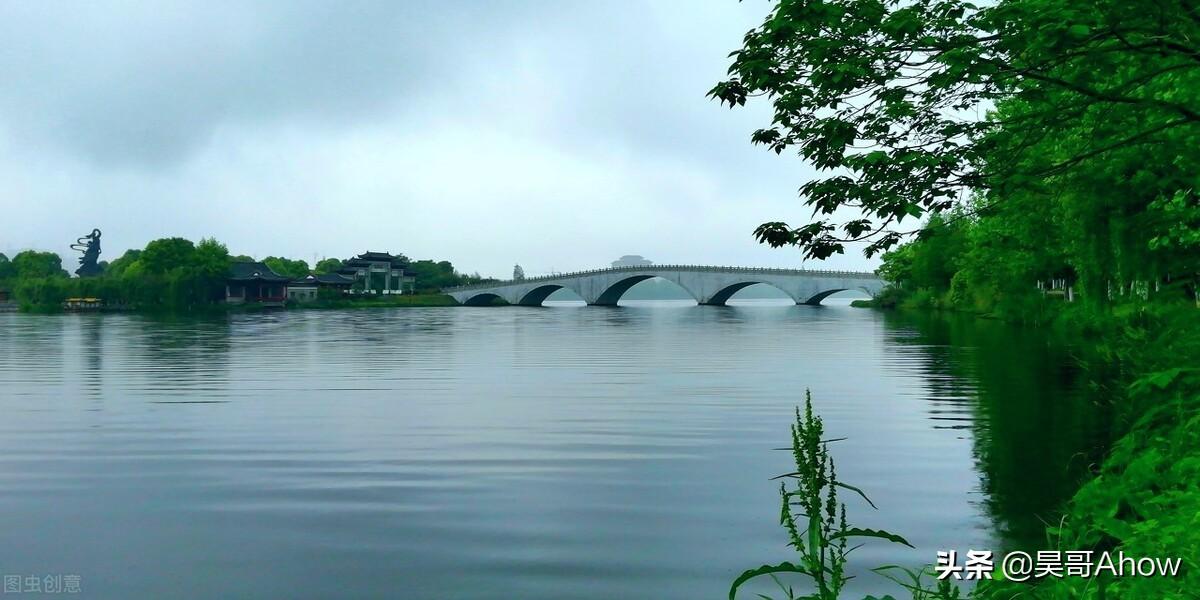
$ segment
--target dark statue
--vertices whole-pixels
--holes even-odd
[[[83,253],[79,260],[80,266],[75,272],[79,277],[89,277],[99,275],[102,269],[98,264],[98,260],[101,250],[100,242],[101,232],[99,229],[94,229],[89,235],[78,238],[77,242],[69,246],[73,249]]]

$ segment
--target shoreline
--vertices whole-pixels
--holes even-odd
[[[1047,527],[1047,535],[1065,546],[1082,549],[1101,547],[1129,550],[1154,547],[1162,553],[1179,552],[1164,546],[1150,523],[1186,522],[1197,509],[1194,483],[1199,449],[1193,443],[1197,419],[1178,418],[1195,412],[1200,379],[1192,376],[1196,346],[1174,332],[1200,321],[1200,311],[1185,305],[1114,306],[1107,311],[1076,304],[1050,305],[1032,317],[1016,320],[993,313],[938,306],[913,305],[893,296],[852,302],[852,306],[890,312],[949,314],[1003,322],[1010,326],[1040,328],[1074,339],[1078,362],[1088,371],[1114,376],[1114,386],[1096,389],[1091,399],[1108,410],[1109,437],[1100,458],[1061,510],[1058,521]],[[990,581],[980,588],[982,599],[1024,594],[1055,596],[1074,592],[1088,580],[1045,579],[1030,587],[1011,582]],[[1113,595],[1148,593],[1167,597],[1192,582],[1166,579],[1113,580],[1104,584]],[[1200,540],[1194,529],[1175,527],[1176,544],[1193,552]],[[1111,507],[1123,505],[1142,507],[1140,511],[1112,514]],[[1143,477],[1146,471],[1166,473],[1162,479]]]
[[[53,315],[60,314],[153,314],[180,315],[211,315],[301,310],[332,310],[345,309],[454,307],[463,306],[447,294],[407,294],[393,296],[323,300],[300,303],[286,302],[279,305],[247,304],[221,304],[201,305],[183,309],[170,308],[162,306],[101,306],[83,309],[73,309],[56,305],[18,305],[14,303],[1,313]]]

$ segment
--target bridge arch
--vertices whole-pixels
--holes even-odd
[[[745,281],[732,284],[725,287],[718,291],[702,304],[716,306],[725,306],[728,300],[739,291],[752,285],[761,284],[769,286],[782,292],[794,301],[795,303],[796,299],[793,295],[782,288],[766,281]]]
[[[670,283],[672,287],[678,288],[687,296],[698,303],[701,299],[701,295],[687,285],[673,277],[668,277],[658,273],[637,273],[617,280],[608,284],[589,304],[604,306],[616,306],[625,293],[639,283],[652,279],[660,279]]]
[[[626,278],[621,279],[610,285],[602,292],[592,304],[604,306],[616,306],[623,295],[636,284],[654,277],[653,275],[634,275]]]
[[[463,306],[490,306],[494,304],[497,299],[504,300],[500,295],[488,292],[484,292],[471,296],[463,302]]]
[[[549,283],[535,288],[527,292],[521,296],[518,305],[523,306],[542,306],[543,302],[551,295],[559,290],[566,289],[580,296],[579,292],[572,287],[555,283]]]
[[[832,289],[822,291],[812,296],[803,302],[803,304],[810,305],[820,305],[823,300],[829,296],[836,293],[850,290],[863,292],[869,296],[874,296],[865,287],[861,287]]]

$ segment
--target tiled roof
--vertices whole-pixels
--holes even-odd
[[[336,273],[329,273],[325,274],[311,274],[305,277],[292,280],[290,283],[298,285],[303,284],[309,284],[348,285],[352,284],[354,280]]]
[[[229,280],[238,281],[253,281],[284,282],[289,281],[289,278],[275,272],[262,262],[235,262],[231,264]]]
[[[405,265],[406,259],[401,256],[394,256],[388,253],[369,251],[347,260],[343,262],[343,267],[338,271],[343,272],[352,272],[354,267],[363,267],[368,266],[372,263],[387,262],[393,268],[401,268]]]
[[[353,279],[336,273],[328,273],[326,274],[319,274],[315,276],[320,283],[335,284],[351,284],[355,281]]]
[[[386,260],[390,261],[399,258],[384,252],[379,252],[369,251],[357,256],[356,258],[367,260]]]

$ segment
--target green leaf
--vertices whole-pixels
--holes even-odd
[[[789,562],[784,562],[777,565],[764,565],[757,568],[745,571],[733,582],[728,596],[729,600],[735,600],[737,591],[740,586],[751,579],[764,575],[778,573],[793,573],[810,575],[808,571],[804,568]]]
[[[833,485],[855,492],[860,496],[873,508],[877,510],[878,509],[862,490],[854,486],[840,482],[835,481]]]
[[[883,539],[896,543],[902,544],[915,549],[915,547],[901,536],[886,531],[858,528],[850,528],[832,535],[830,539],[834,539],[854,537],[867,537]]]

